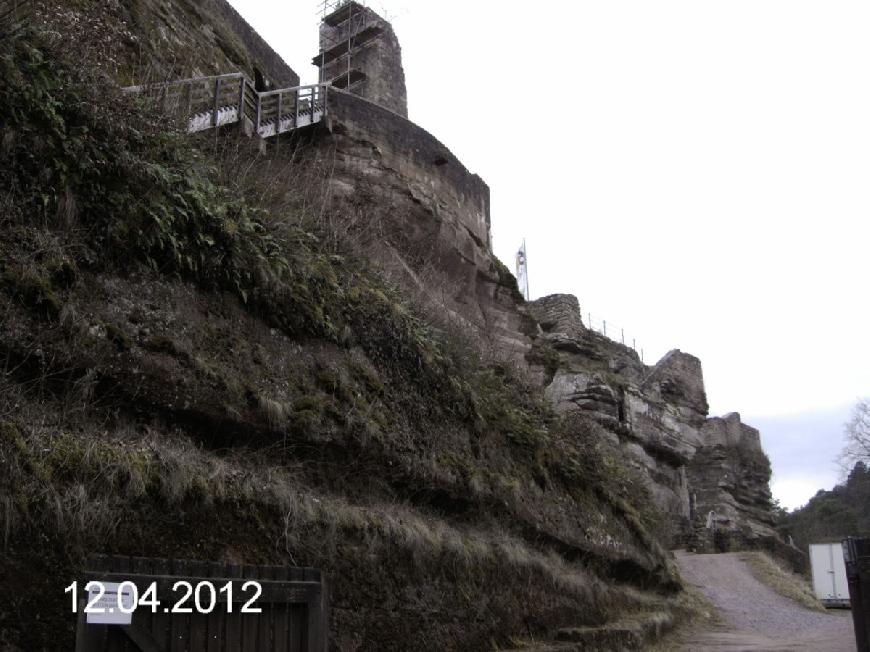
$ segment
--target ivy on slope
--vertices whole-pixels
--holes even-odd
[[[281,258],[279,247],[263,226],[264,214],[210,181],[214,173],[195,150],[181,145],[179,135],[160,133],[156,119],[101,79],[89,79],[73,68],[57,64],[57,58],[48,55],[31,32],[6,44],[0,57],[0,73],[6,82],[0,91],[0,109],[5,117],[0,161],[8,172],[2,182],[3,190],[14,197],[18,210],[30,220],[56,226],[81,218],[98,253],[120,263],[131,255],[160,270],[194,278],[208,285],[233,289],[245,297],[255,283],[259,270],[280,271],[287,262]]]
[[[124,272],[139,264],[197,283],[203,288],[232,292],[266,320],[295,338],[322,338],[343,346],[358,344],[391,381],[397,401],[431,422],[451,418],[474,435],[495,434],[508,440],[513,455],[535,473],[579,492],[593,493],[623,517],[647,549],[653,548],[643,525],[653,519],[642,498],[644,490],[625,474],[623,466],[600,452],[595,431],[583,437],[577,428],[557,418],[539,395],[530,392],[508,367],[488,365],[427,325],[420,313],[360,260],[343,258],[321,246],[318,234],[301,219],[285,219],[265,211],[256,201],[221,184],[212,160],[196,148],[190,136],[168,132],[164,121],[137,98],[125,95],[92,68],[76,63],[41,35],[29,31],[0,45],[0,113],[6,117],[0,135],[0,198],[8,210],[0,218],[4,232],[11,236],[28,228],[49,229],[68,239],[76,252],[76,265]],[[27,272],[30,303],[41,305],[47,318],[57,318],[62,302],[38,274]],[[0,244],[0,274],[4,278],[26,278],[14,269]]]
[[[416,310],[358,260],[351,264],[321,248],[317,234],[305,228],[303,220],[281,220],[281,228],[273,228],[267,212],[243,194],[221,185],[214,163],[194,145],[192,137],[167,130],[165,118],[152,110],[139,98],[123,94],[109,78],[72,61],[41,35],[31,31],[0,46],[0,72],[6,82],[0,90],[0,112],[8,117],[2,127],[0,163],[9,173],[0,178],[0,189],[15,211],[3,217],[12,225],[42,226],[81,240],[79,264],[128,270],[132,261],[139,261],[163,273],[194,281],[205,288],[230,291],[277,326],[294,336],[324,338],[343,344],[360,343],[375,361],[395,368],[405,381],[424,385],[428,391],[450,391],[450,407],[464,415],[472,414],[462,382],[447,379],[448,361]]]

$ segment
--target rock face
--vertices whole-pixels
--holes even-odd
[[[774,520],[770,511],[771,497],[769,489],[770,464],[761,447],[759,431],[741,422],[739,413],[731,413],[719,418],[708,419],[701,430],[702,444],[688,466],[689,481],[697,505],[715,513],[710,518],[716,520],[717,530],[725,530],[739,545],[753,540],[775,537]],[[727,545],[733,542],[720,542]]]
[[[522,332],[527,318],[516,309],[522,299],[512,275],[490,250],[490,187],[477,175],[467,170],[442,142],[416,124],[379,105],[350,93],[334,90],[330,92],[330,128],[315,132],[305,146],[313,149],[307,156],[330,163],[330,190],[335,201],[345,202],[349,210],[363,210],[381,266],[398,282],[417,291],[423,299],[442,308],[451,316],[520,359],[531,346]]]
[[[275,88],[285,88],[299,85],[300,79],[298,75],[244,19],[226,0],[210,0],[205,3],[206,15],[216,18],[230,29],[234,36],[240,40],[244,46],[243,51],[249,54],[248,66],[253,67],[254,77],[258,71],[264,78],[267,86]]]
[[[121,69],[122,85],[242,71],[265,87],[288,87],[299,85],[299,77],[281,57],[239,14],[226,0],[177,0],[173,2],[160,2],[153,0],[131,0],[123,2],[107,0],[104,16],[110,21],[115,18],[125,29],[115,37],[129,50],[128,60],[135,63],[127,70]]]
[[[756,430],[741,423],[737,413],[721,418],[707,418],[708,410],[700,359],[675,349],[653,366],[645,366],[634,351],[584,327],[578,300],[570,295],[553,295],[528,303],[526,311],[540,325],[527,358],[540,375],[547,395],[560,412],[580,411],[589,414],[605,426],[644,478],[654,500],[670,518],[668,535],[674,544],[695,542],[706,547],[706,518],[713,511],[719,533],[727,532],[729,542],[750,545],[757,540],[774,536],[769,487],[770,467]]]
[[[501,350],[527,362],[558,412],[586,414],[601,423],[603,436],[620,446],[647,486],[654,501],[669,516],[661,534],[672,542],[705,546],[706,518],[711,511],[717,515],[717,531],[733,533],[729,540],[745,542],[772,536],[768,462],[760,448],[757,432],[741,424],[734,414],[722,419],[709,419],[701,362],[695,357],[674,349],[653,366],[646,366],[634,351],[584,327],[578,300],[570,295],[554,295],[525,304],[511,275],[491,252],[489,188],[477,175],[470,173],[438,139],[395,112],[404,113],[404,85],[398,44],[387,22],[351,2],[324,20],[321,30],[321,66],[325,78],[356,69],[360,75],[352,93],[335,90],[330,94],[330,127],[315,134],[310,143],[319,159],[332,161],[331,187],[334,197],[353,206],[367,200],[366,217],[377,226],[380,264],[402,283],[413,288]],[[352,32],[378,28],[359,45],[360,54],[351,53],[351,67],[329,59],[331,46]]]
[[[326,126],[296,140],[307,160],[328,164],[328,190],[334,201],[366,219],[360,237],[370,237],[372,253],[388,275],[440,310],[446,321],[455,322],[528,366],[559,413],[582,413],[602,424],[601,435],[620,447],[667,518],[661,535],[672,542],[707,546],[707,516],[713,511],[720,541],[748,543],[773,536],[768,483],[771,472],[755,431],[741,423],[736,415],[710,420],[700,360],[676,349],[652,366],[645,365],[634,351],[584,327],[578,300],[571,295],[554,295],[525,304],[510,273],[492,253],[489,188],[480,177],[472,173],[435,137],[406,118],[406,97],[399,45],[388,22],[353,1],[325,17],[320,28],[322,77],[332,82]],[[280,144],[275,140],[272,155],[279,156]],[[341,43],[350,43],[350,53],[341,49]],[[281,149],[296,157],[296,148]]]

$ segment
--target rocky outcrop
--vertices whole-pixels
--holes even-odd
[[[701,362],[696,357],[674,349],[653,366],[645,365],[635,351],[583,326],[578,300],[570,295],[552,295],[526,304],[517,290],[515,280],[491,252],[489,188],[432,135],[384,106],[391,103],[376,94],[368,98],[331,88],[329,124],[308,142],[320,159],[332,161],[330,184],[334,198],[354,206],[366,201],[365,215],[379,232],[372,244],[382,266],[398,280],[441,308],[499,349],[526,361],[558,413],[583,413],[602,424],[601,434],[619,446],[648,489],[654,501],[668,516],[661,535],[676,544],[691,541],[695,524],[712,511],[722,515],[721,527],[745,534],[744,539],[770,535],[769,467],[757,441],[726,419],[740,436],[724,437],[718,420],[709,421]],[[321,30],[322,48],[337,38],[341,26],[330,26],[327,18]],[[367,81],[378,76],[374,68],[365,70]],[[404,85],[396,76],[383,82]]]
[[[113,33],[112,39],[125,47],[124,66],[119,70],[122,85],[137,84],[181,78],[241,71],[265,87],[288,87],[299,85],[299,76],[226,0],[179,0],[172,2],[158,2],[154,0],[131,0],[121,3],[116,0],[108,0],[103,15],[104,24],[101,28]]]
[[[613,442],[619,445],[645,482],[655,502],[669,517],[668,535],[674,544],[692,541],[697,522],[706,525],[707,514],[715,512],[719,530],[733,532],[735,541],[747,543],[760,538],[773,536],[769,489],[770,465],[762,450],[758,432],[740,422],[739,415],[731,414],[723,418],[708,418],[708,408],[700,359],[678,350],[671,351],[652,367],[642,363],[635,351],[583,326],[578,300],[570,295],[553,295],[529,303],[526,310],[539,326],[527,358],[545,385],[545,393],[561,413],[576,411],[588,414],[605,426]]]
[[[310,159],[329,162],[329,191],[334,202],[347,205],[347,211],[364,212],[371,246],[382,268],[403,286],[415,290],[424,301],[441,308],[443,313],[520,359],[530,345],[524,333],[529,318],[516,308],[522,300],[512,275],[494,255],[490,245],[490,187],[477,175],[469,171],[443,143],[414,123],[377,104],[350,93],[330,89],[330,115],[328,127],[313,133],[301,145]]]
[[[507,645],[520,628],[537,637],[572,623],[569,641],[598,641],[602,629],[628,641],[644,633],[645,625],[615,621],[613,615],[676,609],[672,594],[679,586],[664,551],[649,531],[655,519],[635,479],[644,479],[657,502],[684,520],[692,513],[686,472],[707,410],[699,361],[676,351],[650,369],[632,352],[583,327],[576,299],[563,296],[525,306],[513,278],[490,251],[489,188],[431,135],[388,109],[350,94],[332,90],[327,128],[275,139],[257,151],[246,138],[236,151],[209,147],[226,179],[243,163],[255,179],[273,182],[267,199],[212,188],[212,179],[162,142],[147,149],[148,133],[124,134],[132,109],[109,131],[81,132],[82,151],[113,152],[135,142],[145,158],[116,169],[113,156],[94,162],[66,194],[83,198],[80,227],[58,234],[29,220],[36,197],[15,176],[7,237],[0,242],[0,349],[10,371],[0,379],[0,485],[13,499],[0,501],[6,527],[4,549],[15,573],[0,573],[0,604],[13,596],[27,620],[0,611],[0,640],[27,650],[69,644],[70,622],[61,609],[40,611],[58,576],[76,577],[79,551],[99,549],[111,554],[318,566],[333,578],[331,638],[342,650],[473,649]],[[510,366],[442,334],[435,314],[413,315],[411,301],[361,261],[364,247],[343,256],[344,229],[367,244],[383,270],[503,350],[526,355],[558,409],[591,417],[559,420]],[[188,196],[197,200],[189,220],[167,220],[165,235],[188,266],[156,265],[149,245],[123,239],[110,248],[100,237],[107,223],[135,226],[139,197],[149,197],[156,215],[175,214]],[[180,42],[163,15],[157,43],[191,45],[205,60],[229,42],[192,22]],[[10,151],[42,151],[31,122]],[[99,202],[84,191],[91,178],[110,184],[112,201]],[[269,215],[242,232],[235,210]],[[58,107],[95,108],[73,93],[51,102]],[[220,255],[206,247],[213,234],[234,234]],[[147,11],[196,10],[193,0],[160,7],[142,2]],[[51,169],[78,170],[71,159],[38,161]],[[601,439],[611,439],[639,473],[625,473],[625,463]],[[141,167],[168,166],[162,175],[124,175]],[[13,113],[32,93],[6,94]],[[226,196],[241,200],[222,213]],[[25,157],[9,154],[7,170]],[[208,273],[190,262],[208,259]],[[331,227],[307,229],[318,218]],[[240,129],[217,131],[234,139]]]
[[[701,431],[702,443],[688,465],[688,475],[693,496],[698,506],[707,512],[701,515],[706,519],[715,520],[717,529],[727,531],[742,541],[775,536],[773,515],[770,510],[771,496],[768,483],[771,471],[769,461],[761,447],[759,432],[754,428],[742,423],[739,414],[731,413],[723,417],[707,419]]]
[[[676,349],[652,366],[645,365],[635,351],[585,327],[576,297],[558,294],[525,304],[510,273],[491,252],[489,187],[479,176],[470,172],[437,138],[404,117],[406,103],[399,45],[388,22],[352,1],[324,19],[320,35],[323,54],[351,30],[368,33],[350,59],[320,59],[325,78],[341,70],[358,71],[356,87],[330,88],[327,124],[297,141],[307,160],[328,163],[327,188],[334,202],[365,215],[371,250],[386,273],[429,303],[441,308],[446,320],[457,321],[501,351],[526,360],[558,413],[583,413],[603,425],[602,434],[621,448],[660,508],[669,516],[663,536],[675,542],[689,542],[697,525],[714,511],[719,527],[737,533],[742,540],[771,536],[769,466],[754,431],[731,416],[710,420],[700,359]],[[274,142],[270,156],[279,157],[280,143]],[[299,150],[284,148],[294,158]]]

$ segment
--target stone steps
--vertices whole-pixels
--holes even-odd
[[[628,617],[597,627],[586,626],[563,628],[556,633],[555,641],[550,642],[540,641],[525,641],[515,648],[506,652],[631,652],[644,649],[645,645],[659,638],[673,627],[673,618],[666,612],[651,612]]]

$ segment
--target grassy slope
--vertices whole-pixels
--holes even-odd
[[[742,553],[741,558],[747,563],[757,579],[781,595],[794,601],[810,609],[818,611],[825,611],[824,607],[815,596],[811,586],[804,577],[787,569],[767,553],[758,551]]]
[[[520,632],[541,633],[557,625],[601,623],[618,612],[657,607],[675,587],[674,574],[647,530],[655,514],[614,454],[602,447],[594,423],[559,420],[508,364],[477,355],[461,335],[434,328],[430,320],[369,268],[362,255],[314,222],[309,198],[239,182],[238,168],[266,164],[246,156],[244,145],[231,157],[214,155],[209,137],[199,141],[165,133],[136,102],[103,90],[99,65],[73,64],[68,41],[87,38],[72,29],[50,38],[29,32],[3,43],[0,111],[9,116],[0,139],[0,165],[12,172],[0,182],[0,350],[5,368],[0,380],[0,606],[0,641],[26,649],[67,649],[73,625],[61,590],[76,574],[85,551],[320,566],[334,581],[333,636],[341,645],[383,649],[479,647]]]

